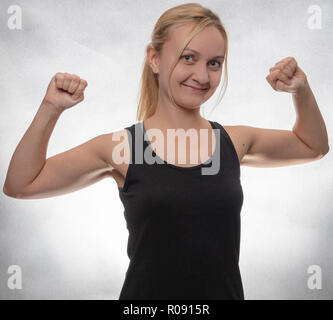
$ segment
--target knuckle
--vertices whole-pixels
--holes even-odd
[[[57,74],[56,72],[56,79],[58,80],[62,80],[64,77],[64,73],[62,73],[58,72]]]
[[[80,82],[80,77],[76,76],[78,75],[73,75],[72,78],[73,81],[76,82]]]

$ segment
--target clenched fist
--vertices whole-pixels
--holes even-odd
[[[71,107],[81,102],[84,98],[84,91],[87,86],[87,80],[81,79],[77,75],[66,73],[56,73],[51,80],[48,86],[46,94],[43,101],[49,104],[62,111]]]
[[[303,71],[298,65],[294,57],[288,57],[276,63],[275,66],[269,69],[270,72],[266,79],[271,86],[274,90],[283,92],[296,93],[303,90],[303,89],[307,84],[307,79],[306,75]]]

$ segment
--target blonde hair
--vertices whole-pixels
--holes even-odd
[[[204,7],[197,3],[187,3],[169,9],[162,14],[156,23],[153,30],[151,43],[148,45],[152,45],[158,53],[161,53],[163,45],[169,38],[171,30],[179,25],[187,23],[196,23],[182,45],[178,50],[175,60],[172,65],[171,70],[169,74],[168,83],[170,82],[171,75],[184,49],[195,35],[208,25],[214,25],[221,33],[225,42],[224,77],[222,88],[223,93],[218,103],[222,100],[226,90],[228,82],[227,62],[228,46],[228,37],[225,29],[219,17],[209,9]],[[155,113],[158,100],[159,85],[157,75],[152,70],[145,55],[142,68],[140,96],[137,111],[137,120],[140,121],[150,117]],[[170,100],[175,103],[173,96],[171,94],[169,85],[168,92]]]

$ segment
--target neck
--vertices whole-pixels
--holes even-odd
[[[175,129],[182,128],[186,130],[192,128],[201,128],[207,126],[207,120],[202,117],[200,113],[200,107],[196,107],[192,109],[188,109],[173,105],[170,101],[166,102],[163,102],[159,100],[154,115],[149,118],[145,120],[145,124],[150,128],[157,127],[161,129]]]

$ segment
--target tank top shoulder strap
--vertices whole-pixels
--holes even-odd
[[[140,152],[140,148],[136,148],[139,150],[136,150],[135,146],[137,142],[143,143],[143,122],[141,121],[137,122],[132,125],[125,128],[128,134],[128,140],[130,148],[130,163],[135,163],[135,158],[136,152]],[[235,162],[236,166],[240,167],[240,165],[237,153],[234,145],[229,135],[222,125],[218,122],[209,120],[209,121],[212,125],[214,129],[216,128],[220,129],[220,132],[224,140],[227,144],[233,155],[233,159]],[[138,136],[136,138],[136,134],[137,132]]]
[[[133,124],[124,128],[127,134],[129,150],[129,161],[124,183],[123,187],[118,187],[118,189],[121,194],[128,190],[127,189],[129,184],[130,177],[132,174],[133,169],[133,165],[135,162],[135,129],[136,123]]]
[[[214,122],[220,130],[223,141],[225,142],[228,148],[231,152],[232,156],[232,160],[240,174],[240,164],[238,156],[234,145],[229,135],[222,125],[216,121]],[[222,141],[221,142],[222,144]]]
[[[130,148],[130,164],[135,164],[136,162],[136,155],[140,160],[140,154],[139,154],[142,149],[139,148],[139,144],[141,143],[142,145],[143,141],[143,137],[142,133],[143,127],[142,122],[136,122],[130,126],[123,128],[127,131],[129,148]]]

